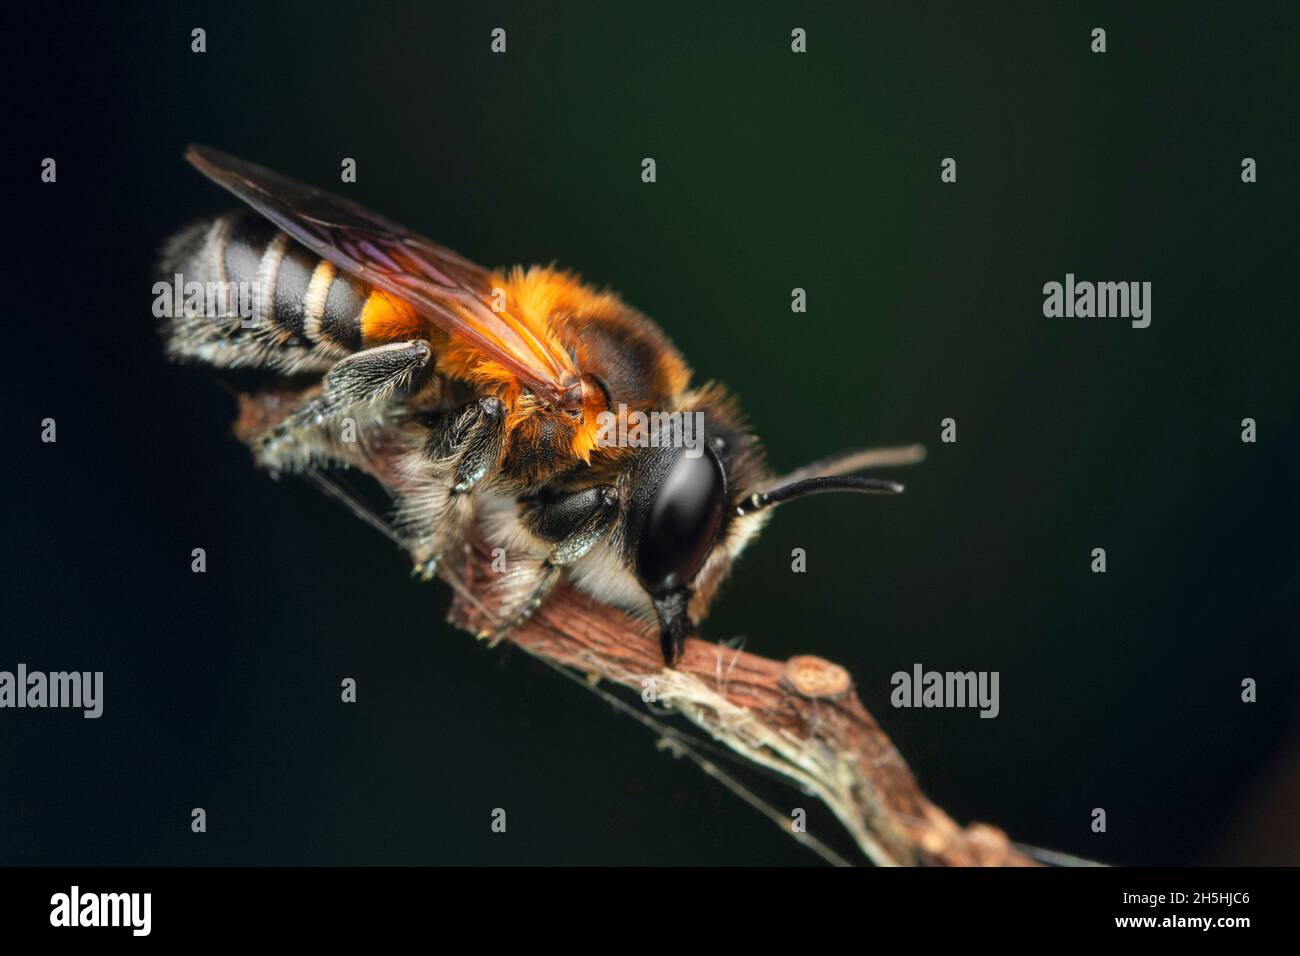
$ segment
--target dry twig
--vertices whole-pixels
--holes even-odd
[[[781,662],[698,640],[688,640],[683,658],[675,671],[663,668],[658,638],[650,627],[563,584],[529,622],[513,630],[505,640],[553,664],[626,687],[639,694],[650,688],[658,705],[674,709],[733,752],[784,777],[823,800],[849,832],[863,853],[877,865],[1034,866],[1035,861],[1013,847],[1003,830],[977,823],[962,828],[924,796],[899,752],[859,701],[846,669],[818,657],[803,655]],[[451,622],[475,635],[487,629],[495,613],[490,560],[481,545],[468,547],[463,568],[443,567],[441,574],[457,593],[450,614]],[[244,399],[235,434],[248,443],[283,413],[289,397],[265,393]],[[360,466],[388,489],[400,489],[402,478],[382,448],[370,448]],[[351,506],[359,516],[393,536],[381,521],[323,476],[313,475],[320,487]],[[897,450],[868,453],[892,462]],[[903,460],[915,460],[914,450],[904,448]]]
[[[898,751],[859,701],[844,667],[805,654],[781,662],[699,640],[690,640],[677,670],[664,670],[654,629],[565,586],[525,625],[512,632],[507,640],[533,655],[637,691],[652,688],[659,705],[673,708],[737,754],[779,773],[823,799],[871,861],[883,865],[999,866],[1036,864],[1015,850],[1002,830],[979,823],[962,828],[924,796]],[[488,594],[489,559],[476,548],[457,582],[469,590],[458,594],[451,611],[452,623],[476,634],[488,621],[480,595]]]

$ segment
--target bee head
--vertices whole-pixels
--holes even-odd
[[[637,579],[650,598],[659,621],[665,661],[676,662],[690,626],[688,612],[692,584],[714,550],[727,519],[728,479],[722,458],[710,442],[698,448],[676,447],[650,449],[641,457],[628,509],[627,557]]]
[[[665,661],[675,663],[694,624],[692,612],[699,618],[742,547],[764,524],[772,507],[813,494],[837,492],[895,495],[904,489],[894,482],[845,474],[867,464],[903,464],[918,460],[925,452],[917,446],[896,451],[857,453],[811,465],[781,478],[774,478],[764,469],[756,440],[740,427],[711,417],[711,422],[722,426],[694,446],[653,448],[639,454],[626,512],[625,557],[650,599],[658,619]]]

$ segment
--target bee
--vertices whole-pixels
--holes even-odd
[[[566,270],[538,267],[490,271],[356,204],[207,147],[194,145],[185,154],[191,165],[246,204],[236,211],[189,225],[166,242],[158,265],[161,276],[229,288],[245,283],[257,292],[245,315],[187,304],[161,323],[167,352],[175,360],[264,370],[276,380],[252,400],[279,410],[264,427],[244,430],[258,465],[276,474],[354,467],[373,473],[377,458],[396,463],[390,524],[427,578],[476,531],[508,558],[499,583],[500,621],[487,636],[499,639],[528,619],[561,581],[656,625],[665,666],[674,667],[736,559],[778,504],[821,492],[901,494],[901,484],[850,474],[870,463],[905,463],[918,457],[916,446],[890,461],[868,451],[841,456],[777,478],[768,471],[761,447],[723,387],[696,383],[685,360],[655,323],[610,292],[597,290]],[[703,424],[703,442],[691,449],[681,443],[601,440],[609,414],[687,414]]]

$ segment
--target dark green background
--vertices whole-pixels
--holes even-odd
[[[166,366],[149,312],[152,256],[168,231],[229,203],[180,159],[186,141],[203,142],[356,198],[488,265],[556,261],[618,291],[658,320],[699,371],[734,388],[778,470],[851,446],[924,441],[932,452],[900,500],[819,498],[786,508],[747,555],[705,630],[773,657],[809,651],[843,662],[930,795],[959,820],[985,819],[1026,841],[1118,863],[1299,862],[1294,809],[1272,819],[1255,802],[1297,758],[1298,519],[1295,126],[1295,5],[1127,5],[1063,12],[1038,5],[645,6],[238,4],[24,13],[5,30],[8,271],[7,560],[0,666],[106,671],[106,716],[0,712],[0,863],[806,863],[816,859],[686,763],[656,751],[649,733],[523,655],[490,652],[443,624],[446,592],[409,581],[404,559],[383,540],[302,483],[268,481],[228,434],[234,404],[206,371]],[[889,708],[889,674],[912,666],[1001,672],[1001,717]],[[1152,281],[1153,324],[1042,317],[1042,284],[1070,272],[1083,279]],[[759,783],[782,810],[811,799]],[[337,703],[343,675],[359,680],[359,704]],[[342,157],[357,158],[358,184],[338,185]],[[508,809],[509,834],[489,834],[491,808]],[[209,833],[188,832],[192,806],[208,809]],[[209,573],[190,574],[190,548],[208,549]],[[58,445],[38,443],[43,417],[58,419]],[[1109,53],[1089,53],[1091,27],[1107,28]],[[508,54],[489,54],[492,27],[508,29]],[[58,184],[38,182],[42,157],[58,159]],[[958,444],[938,443],[942,418],[958,420]],[[1091,808],[1107,808],[1109,833],[1089,832]],[[956,157],[959,183],[940,184],[939,162]],[[1259,161],[1259,183],[1240,182],[1241,157]],[[1245,676],[1259,680],[1260,703],[1239,702]],[[789,52],[792,27],[808,30],[809,53]],[[808,314],[789,312],[794,286],[808,289]],[[1244,416],[1258,420],[1258,444],[1238,440]],[[1108,549],[1108,574],[1088,572],[1096,546]],[[192,27],[207,29],[207,54],[189,52]],[[808,550],[808,573],[790,573],[793,547]],[[642,157],[657,159],[658,183],[640,182]],[[813,813],[816,831],[843,846],[823,813]]]

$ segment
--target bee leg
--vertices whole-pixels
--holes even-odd
[[[580,490],[546,502],[529,502],[521,519],[530,532],[553,545],[545,559],[531,567],[532,587],[522,599],[504,601],[501,608],[502,624],[486,635],[495,644],[515,628],[526,622],[545,600],[561,578],[563,570],[590,552],[615,524],[619,513],[619,498],[613,486],[598,486]]]
[[[562,577],[562,570],[548,561],[531,561],[526,568],[510,571],[511,577],[531,581],[531,586],[524,584],[521,589],[525,592],[522,598],[506,598],[498,612],[498,623],[479,632],[478,638],[489,641],[489,646],[494,647],[514,630],[526,623],[549,596]]]
[[[454,474],[453,494],[461,494],[469,491],[500,461],[505,435],[505,405],[496,397],[484,397],[472,404],[475,421],[458,445],[458,457]]]
[[[503,449],[505,434],[505,405],[496,397],[484,397],[469,403],[432,430],[423,450],[426,468],[431,467],[420,492],[413,497],[406,522],[415,528],[415,574],[427,580],[435,577],[440,559],[462,540],[474,512],[472,492],[475,486],[497,466]]]
[[[274,457],[277,443],[300,434],[302,430],[322,426],[360,406],[374,406],[386,402],[394,393],[410,384],[430,360],[432,353],[428,343],[421,339],[407,342],[389,343],[352,354],[336,363],[324,376],[320,392],[300,405],[288,416],[274,427],[262,442],[262,455]]]

